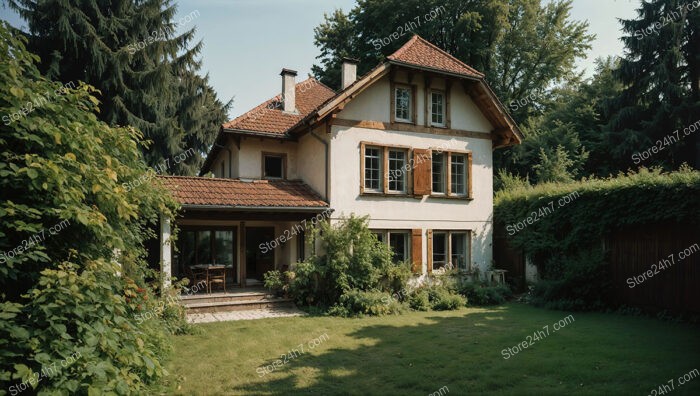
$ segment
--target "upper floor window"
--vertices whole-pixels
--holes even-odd
[[[407,183],[408,161],[408,149],[404,148],[369,145],[362,143],[363,157],[363,167],[361,171],[364,180],[362,181],[363,192],[395,194],[406,194],[408,185]]]
[[[390,192],[405,192],[406,188],[406,151],[404,150],[391,149],[388,151],[389,157],[389,163],[388,188]]]
[[[432,156],[432,193],[435,194],[460,197],[467,197],[470,195],[469,180],[471,171],[470,166],[471,162],[469,153],[446,152],[433,151]]]
[[[431,125],[434,126],[445,127],[445,94],[441,91],[432,91],[430,96],[431,100],[430,114],[431,118]]]
[[[442,194],[446,193],[445,184],[445,168],[446,154],[438,152],[433,152],[432,157],[432,192],[435,193]]]
[[[412,122],[412,91],[410,87],[402,86],[397,86],[395,89],[395,120],[403,122]]]
[[[282,179],[286,177],[286,154],[263,153],[263,178]]]
[[[381,149],[377,147],[366,147],[364,155],[364,169],[365,173],[364,178],[364,186],[366,190],[379,191],[382,189],[382,160]]]
[[[451,162],[451,190],[453,194],[460,195],[466,195],[467,191],[466,190],[467,175],[466,168],[466,155],[460,154],[453,154],[450,156]]]

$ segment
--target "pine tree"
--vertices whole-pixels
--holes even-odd
[[[8,0],[9,4],[27,21],[30,49],[41,57],[41,70],[50,78],[67,82],[85,81],[101,90],[101,119],[113,125],[130,125],[138,128],[152,143],[143,155],[150,166],[169,164],[168,173],[192,174],[201,163],[203,155],[215,138],[219,126],[225,119],[228,106],[221,103],[208,83],[208,78],[195,75],[200,66],[197,59],[202,47],[201,42],[191,45],[195,33],[193,27],[178,35],[178,26],[174,19],[177,9],[169,0],[72,0],[66,1]],[[177,164],[172,160],[191,148],[195,153]]]
[[[667,146],[663,144],[664,138],[673,134],[676,129],[682,131],[700,119],[700,8],[693,8],[693,2],[686,0],[654,0],[649,2],[642,2],[635,19],[621,21],[625,35],[622,39],[627,51],[616,74],[624,88],[620,96],[610,104],[614,115],[608,127],[609,131],[607,144],[615,148],[614,155],[619,167],[632,166],[631,156],[636,152],[650,148],[661,142],[664,149],[654,155],[647,164],[659,163],[674,169],[684,162],[700,167],[699,133],[695,133]]]

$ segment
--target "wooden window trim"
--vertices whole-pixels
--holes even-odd
[[[466,255],[467,270],[456,269],[461,272],[466,272],[468,273],[472,271],[472,244],[471,240],[472,236],[472,230],[449,230],[439,229],[437,230],[428,230],[429,239],[428,240],[428,259],[429,273],[432,273],[433,269],[433,233],[444,233],[446,236],[446,243],[447,247],[446,254],[446,258],[447,262],[451,262],[452,256],[452,234],[466,234],[466,245],[467,250]]]
[[[262,179],[271,180],[287,180],[287,153],[271,152],[261,151],[261,173]],[[273,156],[282,158],[282,168],[283,166],[282,173],[283,177],[281,178],[273,177],[269,177],[265,176],[265,156]]]
[[[450,104],[451,86],[452,80],[449,79],[445,81],[445,129],[451,129],[451,119]]]
[[[412,229],[410,239],[411,245],[411,251],[412,273],[418,274],[422,273],[422,266],[423,262],[422,247],[423,236],[422,229]]]
[[[363,140],[360,144],[360,195],[367,196],[400,197],[408,197],[412,189],[409,185],[409,175],[413,176],[411,170],[404,174],[404,192],[395,192],[389,191],[389,150],[400,150],[406,152],[405,160],[406,164],[410,164],[410,157],[412,150],[410,146],[398,145],[388,145],[384,143],[376,143]],[[367,147],[379,148],[382,157],[381,161],[383,168],[381,171],[382,183],[382,191],[367,190],[365,187],[365,151]]]
[[[445,161],[446,165],[446,193],[436,193],[432,192],[432,182],[431,185],[431,192],[430,197],[433,198],[445,199],[462,200],[470,201],[473,200],[472,181],[472,150],[454,150],[444,151],[439,148],[431,148],[431,156],[432,158],[432,150],[446,155]],[[465,185],[467,191],[466,195],[461,195],[453,194],[451,190],[452,189],[451,176],[451,160],[452,154],[464,155],[466,158],[465,164],[466,168],[465,176],[467,177],[466,186]],[[432,176],[432,168],[431,170],[431,178]],[[431,168],[432,166],[432,160],[431,162]]]
[[[417,86],[409,83],[398,83],[394,81],[390,81],[391,93],[391,115],[390,119],[392,124],[396,123],[405,124],[409,124],[416,125],[416,114],[417,110],[416,101],[416,96]],[[409,110],[411,114],[409,114],[409,120],[397,119],[396,116],[396,90],[399,88],[406,88],[410,90],[410,98],[411,102],[409,106]]]

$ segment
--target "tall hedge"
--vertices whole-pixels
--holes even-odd
[[[550,183],[498,192],[495,198],[494,216],[496,225],[504,228],[511,246],[522,251],[533,261],[544,281],[543,286],[535,292],[541,301],[562,308],[600,308],[607,304],[607,296],[605,252],[601,249],[604,238],[614,231],[625,227],[661,223],[671,223],[700,225],[700,171],[684,167],[677,171],[670,173],[642,168],[638,171],[603,179],[586,179],[572,183]]]
[[[161,213],[171,217],[177,207],[165,190],[157,185],[147,183],[128,192],[121,184],[143,177],[148,170],[140,155],[141,135],[131,127],[112,128],[96,118],[97,104],[93,88],[76,82],[75,87],[67,87],[42,77],[35,66],[37,58],[26,51],[23,41],[9,33],[7,23],[0,24],[0,135],[0,394],[118,394],[143,393],[146,386],[157,381],[165,372],[160,363],[167,349],[164,327],[158,320],[136,321],[137,312],[154,307],[143,276],[146,270],[143,241],[152,235],[151,228]]]

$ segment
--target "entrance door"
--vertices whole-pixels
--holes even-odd
[[[262,281],[264,273],[274,269],[274,249],[269,248],[270,244],[275,238],[274,231],[274,227],[246,227],[246,275],[247,279],[254,279]]]

